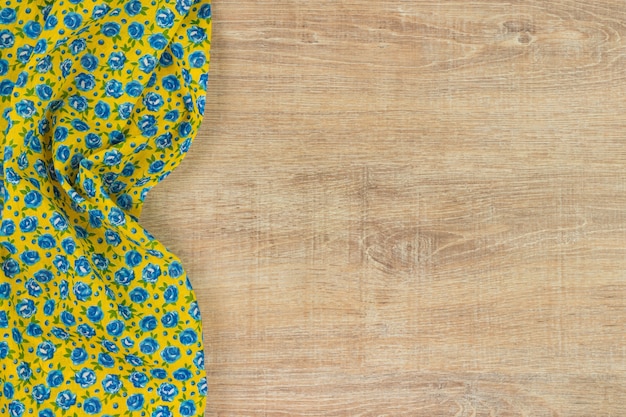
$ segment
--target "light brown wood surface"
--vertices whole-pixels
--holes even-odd
[[[141,222],[182,259],[202,305],[210,395],[206,416],[626,416],[626,4],[622,1],[518,1],[214,0],[211,65],[205,122],[186,159],[174,174],[150,193]]]

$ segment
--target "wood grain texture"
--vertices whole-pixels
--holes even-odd
[[[626,9],[622,1],[516,1],[214,0],[211,67],[205,122],[181,168],[151,192],[142,215],[142,224],[182,258],[200,300],[204,323],[210,395],[206,416],[626,416],[626,87]]]

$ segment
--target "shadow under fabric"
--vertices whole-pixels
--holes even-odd
[[[180,260],[138,224],[138,220],[146,193],[176,167],[190,147],[203,117],[208,76],[211,32],[211,9],[209,1],[175,0],[111,0],[77,1],[6,0],[0,6],[0,128],[3,153],[0,186],[0,414],[11,416],[201,416],[205,412],[207,390],[200,311],[193,290]]]

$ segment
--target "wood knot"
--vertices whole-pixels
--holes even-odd
[[[502,24],[505,33],[517,33],[534,34],[535,32],[534,24],[530,21],[518,20],[513,20],[511,21],[507,21]]]

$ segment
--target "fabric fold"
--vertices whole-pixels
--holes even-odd
[[[0,174],[0,260],[0,411],[14,417],[33,414],[41,417],[97,415],[104,416],[203,416],[207,392],[201,317],[195,293],[180,260],[137,222],[148,191],[176,168],[189,149],[203,118],[210,58],[211,28],[211,4],[204,0],[153,1],[139,0],[68,1],[10,0],[0,7],[0,129],[4,149]]]

